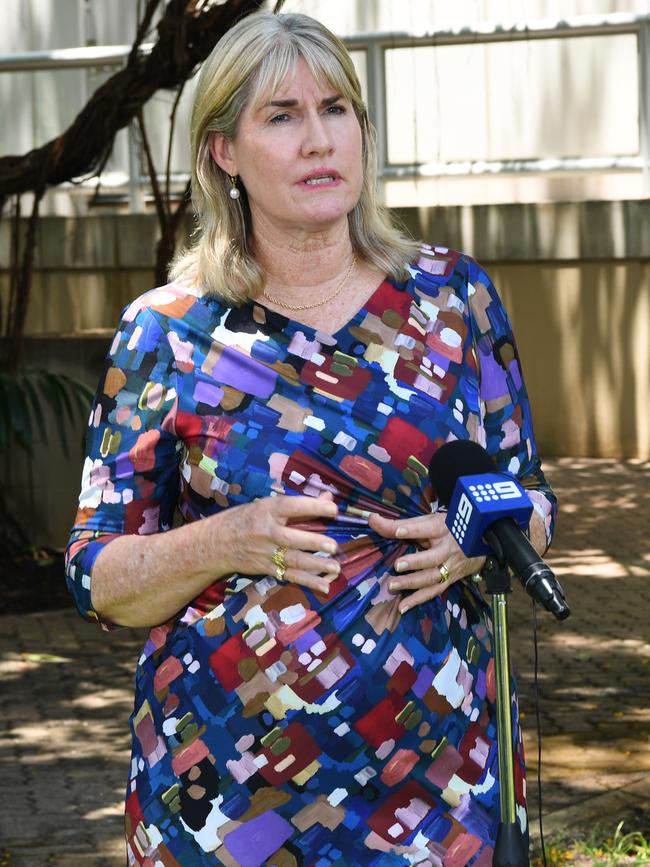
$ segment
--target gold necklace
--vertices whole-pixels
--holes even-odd
[[[292,305],[275,296],[269,294],[263,291],[262,295],[266,300],[270,301],[280,307],[291,310],[298,311],[317,308],[333,300],[339,295],[349,279],[356,264],[356,256],[353,254],[351,263],[343,278],[335,290],[330,296],[316,302],[302,305]]]

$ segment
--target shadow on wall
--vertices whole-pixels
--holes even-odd
[[[600,201],[490,206],[401,209],[396,214],[414,237],[468,252],[486,267],[505,303],[513,323],[533,408],[538,443],[542,454],[557,455],[650,459],[650,201]]]
[[[650,459],[650,261],[617,261],[515,265],[494,264],[489,270],[511,315],[534,412],[536,435],[542,452],[548,455],[562,455]]]

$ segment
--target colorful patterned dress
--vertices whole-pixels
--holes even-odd
[[[431,865],[488,867],[500,814],[489,608],[471,582],[454,583],[443,596],[400,615],[388,585],[394,560],[413,547],[371,533],[366,520],[369,510],[404,518],[430,512],[434,498],[426,471],[434,450],[447,440],[468,437],[484,445],[501,466],[524,481],[551,537],[555,503],[537,459],[527,397],[509,321],[488,277],[472,259],[447,249],[424,247],[408,282],[383,281],[361,310],[334,335],[322,333],[251,302],[234,310],[179,283],[150,291],[128,306],[116,334],[92,413],[79,510],[68,551],[68,584],[83,615],[95,619],[90,593],[93,562],[103,546],[121,534],[150,534],[170,528],[176,507],[187,522],[276,493],[314,495],[331,490],[340,508],[336,521],[316,527],[338,540],[341,572],[326,596],[264,575],[234,575],[211,586],[175,618],[151,630],[137,665],[132,758],[126,805],[128,864],[199,865]],[[516,698],[513,694],[518,814],[525,828],[525,788]]]

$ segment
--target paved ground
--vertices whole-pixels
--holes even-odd
[[[574,615],[561,625],[542,612],[539,617],[540,702],[543,742],[543,805],[545,835],[566,827],[582,834],[601,822],[612,830],[622,817],[638,830],[650,828],[650,464],[566,459],[548,463],[547,470],[562,500],[562,518],[550,562],[564,584]],[[131,679],[143,634],[124,630],[105,636],[69,611],[0,618],[0,863],[18,867],[124,867],[121,837],[122,796],[128,761],[126,722],[131,709]],[[510,603],[511,651],[519,672],[521,703],[526,718],[531,818],[536,815],[536,741],[533,693],[532,617],[528,598],[517,586]]]

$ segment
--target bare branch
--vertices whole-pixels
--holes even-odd
[[[12,370],[18,362],[31,289],[40,202],[47,187],[93,175],[102,169],[112,150],[115,135],[135,118],[139,121],[161,232],[156,251],[156,273],[166,277],[167,267],[174,253],[177,229],[190,200],[189,186],[174,211],[169,203],[169,180],[164,199],[159,185],[142,115],[143,105],[160,89],[178,90],[171,120],[170,144],[178,102],[184,83],[210,52],[220,37],[237,21],[264,6],[264,0],[226,0],[222,3],[201,3],[197,0],[168,0],[157,26],[158,38],[150,54],[145,56],[139,50],[164,0],[146,0],[128,62],[96,91],[66,131],[46,144],[23,155],[0,157],[0,211],[7,200],[16,196],[15,214],[12,221],[11,271],[9,291],[4,311],[0,308],[0,323],[5,341],[5,357],[0,362]],[[23,235],[20,198],[26,191],[34,194],[34,205]],[[171,156],[168,152],[167,165],[169,173]]]
[[[160,226],[163,231],[167,222],[167,214],[157,177],[157,174],[147,134],[142,111],[137,114],[137,119],[148,169],[158,219]]]
[[[28,220],[20,266],[17,265],[12,273],[12,285],[10,293],[9,308],[4,332],[8,339],[3,347],[4,363],[9,370],[15,369],[19,363],[25,322],[27,314],[32,280],[37,228],[40,204],[44,191],[42,187],[39,192],[35,193],[32,211]],[[19,220],[19,209],[17,209],[15,231],[18,240],[21,227]]]
[[[142,107],[158,89],[175,89],[191,75],[198,64],[204,60],[220,37],[238,20],[262,7],[265,0],[227,0],[222,4],[211,6],[199,14],[187,14],[185,0],[170,0],[158,25],[158,39],[149,56],[137,55],[131,64],[116,73],[96,91],[68,129],[61,135],[46,144],[23,155],[13,155],[0,158],[0,199],[23,192],[36,190],[42,180],[43,166],[48,166],[44,182],[48,185],[56,185],[95,172],[107,148],[118,131],[128,125]],[[184,38],[179,44],[179,30]]]
[[[163,285],[167,282],[169,265],[174,256],[176,245],[176,236],[182,219],[191,201],[191,185],[189,180],[182,196],[174,210],[170,213],[166,223],[162,230],[160,238],[156,246],[155,269],[155,285]]]
[[[147,0],[145,10],[137,28],[136,34],[131,51],[126,65],[130,65],[136,62],[139,49],[150,29],[153,18],[162,0]]]
[[[177,111],[185,86],[187,82],[185,80],[179,87],[175,98],[170,116],[170,123],[168,141],[166,169],[166,200],[169,204],[170,196],[171,164],[173,146],[173,139],[175,128],[176,117]]]

